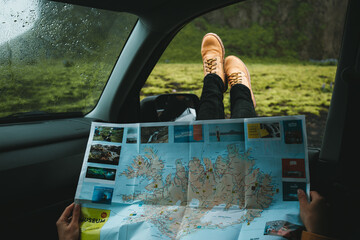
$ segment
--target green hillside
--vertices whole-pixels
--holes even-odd
[[[227,27],[222,27],[210,24],[203,19],[200,18],[192,22],[182,29],[180,33],[176,36],[162,56],[160,62],[164,63],[185,62],[201,62],[200,48],[202,37],[209,32],[214,32],[220,36],[226,48],[226,55],[233,55],[242,56],[253,60],[260,61],[264,59],[271,61],[275,58],[281,58],[278,60],[287,60],[296,61],[299,59],[294,50],[290,49],[284,54],[285,50],[279,52],[273,47],[269,47],[272,43],[273,38],[271,30],[265,28],[255,24],[248,28],[244,29],[235,29]]]
[[[161,62],[196,62],[201,61],[200,54],[200,46],[202,37],[209,32],[217,33],[221,38],[226,48],[227,55],[233,54],[260,62],[265,60],[270,61],[276,60],[285,62],[292,61],[309,61],[309,59],[322,59],[337,58],[340,46],[344,17],[347,1],[334,1],[330,2],[318,0],[309,1],[291,0],[269,0],[265,1],[255,0],[236,4],[207,14],[196,19],[188,24],[179,32],[161,58]]]

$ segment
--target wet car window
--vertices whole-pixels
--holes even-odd
[[[126,40],[137,20],[136,16],[126,13],[114,12],[66,4],[37,0],[18,0],[12,1],[0,0],[0,117],[27,112],[45,112],[49,113],[76,112],[87,113],[95,106],[98,100]]]

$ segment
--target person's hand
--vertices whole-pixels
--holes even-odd
[[[303,223],[307,231],[313,233],[321,235],[329,235],[329,214],[328,207],[325,200],[318,192],[314,191],[310,192],[311,201],[309,202],[305,193],[303,190],[299,189],[298,192],[298,196],[300,207],[300,216]]]
[[[59,240],[78,240],[79,238],[80,231],[79,227],[80,209],[81,209],[79,204],[72,203],[72,204],[67,207],[62,214],[56,223],[58,234]]]

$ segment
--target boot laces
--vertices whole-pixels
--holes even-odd
[[[240,71],[241,72],[236,72],[229,75],[228,78],[228,82],[231,87],[236,84],[242,84],[244,78],[246,78],[246,76],[244,72]]]
[[[218,58],[209,58],[204,61],[205,72],[209,74],[212,73],[216,73],[217,59]]]

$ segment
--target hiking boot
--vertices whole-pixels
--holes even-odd
[[[224,84],[224,93],[227,89],[227,84],[224,72],[224,59],[225,51],[224,46],[220,38],[220,37],[213,33],[207,33],[203,38],[201,48],[201,53],[203,61],[203,65],[204,73],[205,76],[210,73],[217,74],[222,80]]]
[[[234,56],[228,56],[227,58],[226,56],[224,67],[225,65],[225,73],[228,83],[230,86],[230,88],[237,84],[242,84],[249,88],[249,89],[251,93],[251,97],[255,108],[256,104],[254,95],[251,86],[250,74],[246,66],[238,57]]]

